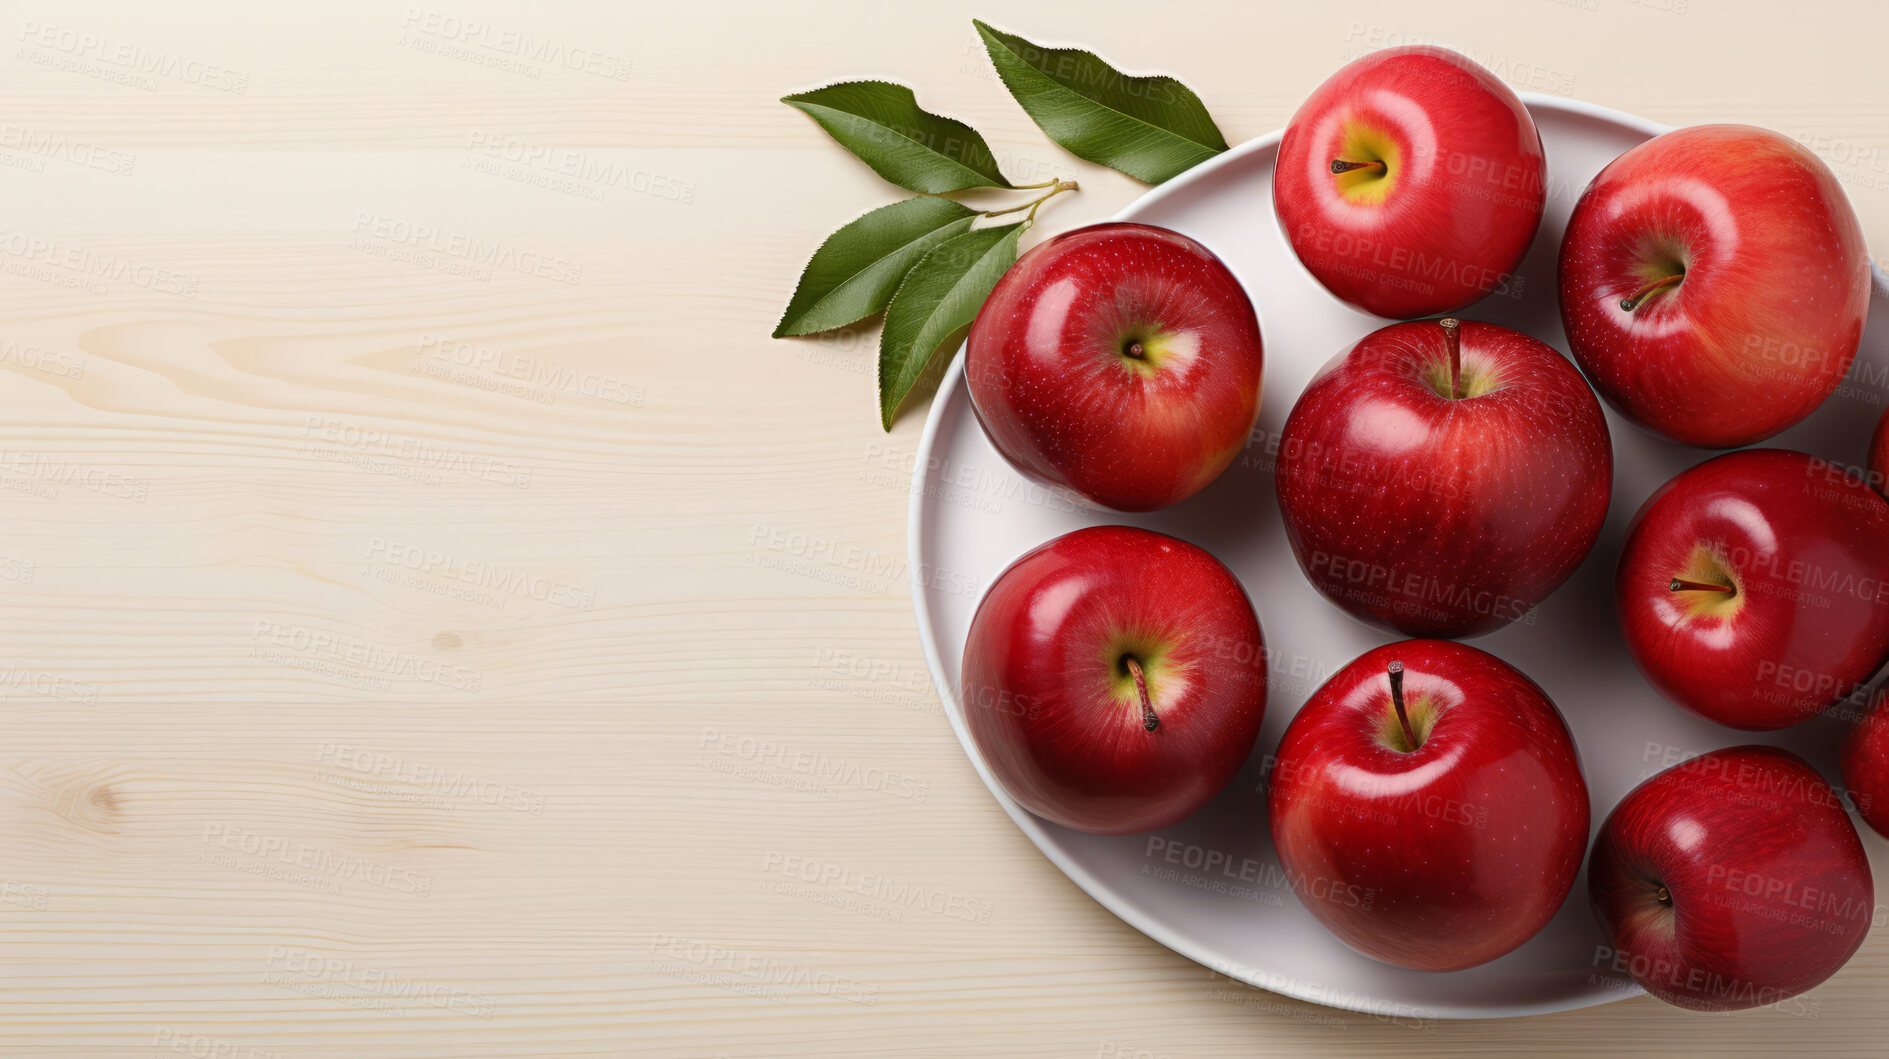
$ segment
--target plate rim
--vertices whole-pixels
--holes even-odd
[[[921,645],[946,717],[963,751],[990,794],[1035,848],[1084,893],[1124,923],[1164,947],[1204,967],[1257,988],[1321,1006],[1367,1014],[1460,1020],[1524,1017],[1603,1006],[1644,994],[1639,985],[1612,990],[1613,995],[1582,994],[1552,1001],[1493,1007],[1464,1004],[1448,1006],[1412,1005],[1387,1000],[1373,1007],[1365,997],[1319,995],[1326,987],[1313,988],[1290,977],[1261,973],[1255,968],[1222,969],[1220,959],[1168,930],[1165,924],[1135,908],[1111,883],[1072,861],[1048,839],[1043,822],[1014,802],[998,784],[970,739],[959,710],[953,710],[951,670],[944,665],[925,592],[922,561],[927,490],[913,488],[908,506],[908,578]],[[1256,152],[1275,146],[1283,136],[1283,127],[1247,141],[1145,192],[1101,223],[1126,221],[1189,184]],[[1535,92],[1519,92],[1518,96],[1531,112],[1545,110],[1612,123],[1651,137],[1673,130],[1673,126],[1599,104]],[[962,343],[940,381],[923,426],[915,458],[918,475],[929,465],[946,406],[962,381],[964,362]],[[1872,263],[1872,285],[1878,292],[1889,291],[1884,272]],[[1386,1007],[1413,1010],[1386,1012]]]

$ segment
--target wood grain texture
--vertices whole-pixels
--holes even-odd
[[[905,511],[922,401],[885,436],[875,423],[872,327],[786,343],[766,338],[808,253],[844,220],[899,197],[776,97],[841,77],[892,77],[983,132],[1012,179],[1080,178],[1031,238],[1113,214],[1142,188],[1054,148],[1005,94],[978,48],[970,17],[1186,80],[1235,143],[1274,129],[1332,68],[1372,48],[1416,38],[1461,46],[1519,86],[1577,96],[1672,122],[1752,120],[1811,142],[1847,183],[1874,246],[1889,244],[1889,111],[1878,55],[1889,19],[1875,4],[1799,5],[1783,20],[1755,0],[1257,6],[949,3],[908,11],[852,0],[800,15],[779,4],[29,3],[0,18],[0,590],[0,1053],[25,1056],[1212,1055],[1716,1054],[1880,1052],[1889,934],[1882,930],[1807,1011],[1699,1019],[1642,998],[1572,1015],[1480,1024],[1398,1023],[1288,1001],[1212,975],[1123,926],[1069,883],[1010,826],[964,760],[928,684],[905,583]]]

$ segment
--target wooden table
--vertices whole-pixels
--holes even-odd
[[[1031,238],[1110,215],[1143,189],[1049,144],[997,83],[969,25],[972,13],[1041,41],[1088,45],[1128,69],[1173,71],[1198,91],[1234,142],[1277,128],[1314,84],[1351,56],[1408,39],[1455,44],[1512,81],[1680,123],[1747,120],[1803,138],[1833,163],[1877,246],[1889,245],[1889,105],[1879,57],[1889,18],[1879,7],[1688,0],[1329,5],[834,3],[806,15],[779,4],[148,4],[84,1],[17,8],[0,63],[0,369],[0,568],[6,648],[0,652],[0,1042],[9,1056],[1002,1055],[1083,1056],[1881,1052],[1889,930],[1798,1012],[1693,1017],[1644,998],[1560,1017],[1415,1027],[1281,999],[1215,976],[1123,926],[1065,879],[1010,825],[972,772],[929,690],[904,577],[906,507],[922,406],[883,435],[875,419],[872,328],[788,343],[767,338],[803,261],[827,231],[898,195],[776,97],[841,77],[893,77],[984,132],[1013,178],[1078,177]]]

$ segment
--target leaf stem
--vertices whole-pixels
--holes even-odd
[[[1050,199],[1064,191],[1074,191],[1080,188],[1074,180],[1069,181],[1061,181],[1046,195],[1033,204],[1023,223],[1026,231],[1033,224],[1037,209]]]
[[[993,218],[1027,209],[1030,211],[1024,222],[1027,225],[1033,222],[1036,211],[1043,203],[1065,191],[1079,190],[1078,185],[1075,181],[1057,179],[1048,193],[1030,202],[1001,210],[987,211],[981,215],[987,218]],[[1051,186],[1046,184],[1032,186],[1037,187]]]

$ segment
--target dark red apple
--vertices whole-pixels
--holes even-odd
[[[1708,753],[1661,772],[1636,787],[1611,812],[1597,835],[1587,873],[1591,902],[1611,944],[1602,961],[1630,975],[1650,993],[1667,1002],[1696,1010],[1731,1010],[1776,1003],[1819,985],[1842,967],[1867,936],[1875,903],[1868,858],[1837,796],[1813,768],[1791,752],[1764,746],[1742,746]]]
[[[1102,526],[1071,532],[1025,554],[1000,575],[976,610],[967,638],[961,676],[966,727],[992,772],[1012,799],[1039,817],[1097,835],[1152,831],[1183,819],[1214,798],[1251,753],[1265,711],[1266,667],[1260,625],[1236,576],[1203,549],[1163,534],[1122,526]]]
[[[1281,138],[1274,176],[1274,203],[1282,228],[1301,263],[1335,296],[1370,313],[1398,319],[1455,311],[1514,281],[1512,275],[1535,236],[1545,205],[1544,156],[1539,134],[1526,108],[1512,90],[1490,72],[1461,54],[1427,45],[1380,50],[1346,65],[1322,84],[1296,112]]]
[[[1027,253],[1003,276],[975,319],[968,337],[966,375],[973,408],[995,448],[1022,473],[1047,484],[1065,486],[1097,505],[1123,511],[1153,511],[1187,498],[1216,478],[1243,448],[1258,415],[1263,357],[1258,319],[1242,286],[1222,262],[1202,245],[1176,232],[1143,224],[1113,223],[1090,226],[1055,237]]]
[[[1876,694],[1871,704],[1847,735],[1842,745],[1840,764],[1843,782],[1859,815],[1879,834],[1889,838],[1889,689],[1882,689]]]
[[[1804,454],[1785,450],[1746,450],[1717,457],[1678,475],[1655,492],[1635,516],[1616,573],[1616,601],[1627,646],[1645,677],[1669,700],[1707,719],[1745,730],[1777,729],[1806,720],[1851,694],[1889,659],[1889,503],[1848,470]]]
[[[1803,419],[1834,391],[1850,367],[1864,328],[1871,282],[1861,228],[1835,176],[1813,153],[1785,136],[1746,125],[1705,125],[1668,132],[1627,151],[1601,171],[1581,196],[1568,225],[1560,253],[1560,306],[1572,354],[1603,396],[1622,415],[1676,441],[1701,447],[1734,448],[1771,436]]]
[[[1447,320],[1394,324],[1370,334],[1326,365],[1313,379],[1287,418],[1281,441],[1275,482],[1290,545],[1307,577],[1328,598],[1362,619],[1412,635],[1460,638],[1490,632],[1525,614],[1564,581],[1588,554],[1605,520],[1611,493],[1612,453],[1604,415],[1583,379],[1558,352],[1527,336],[1492,324]]]
[[[1447,641],[1409,640],[1373,649],[1345,667],[1310,698],[1285,731],[1270,780],[1269,813],[1272,837],[1289,882],[1307,908],[1347,945],[1373,958],[1414,970],[1447,971],[1479,965],[1511,951],[1537,933],[1558,910],[1578,874],[1588,835],[1590,805],[1575,746],[1560,714],[1545,693],[1522,673],[1484,651]]]

